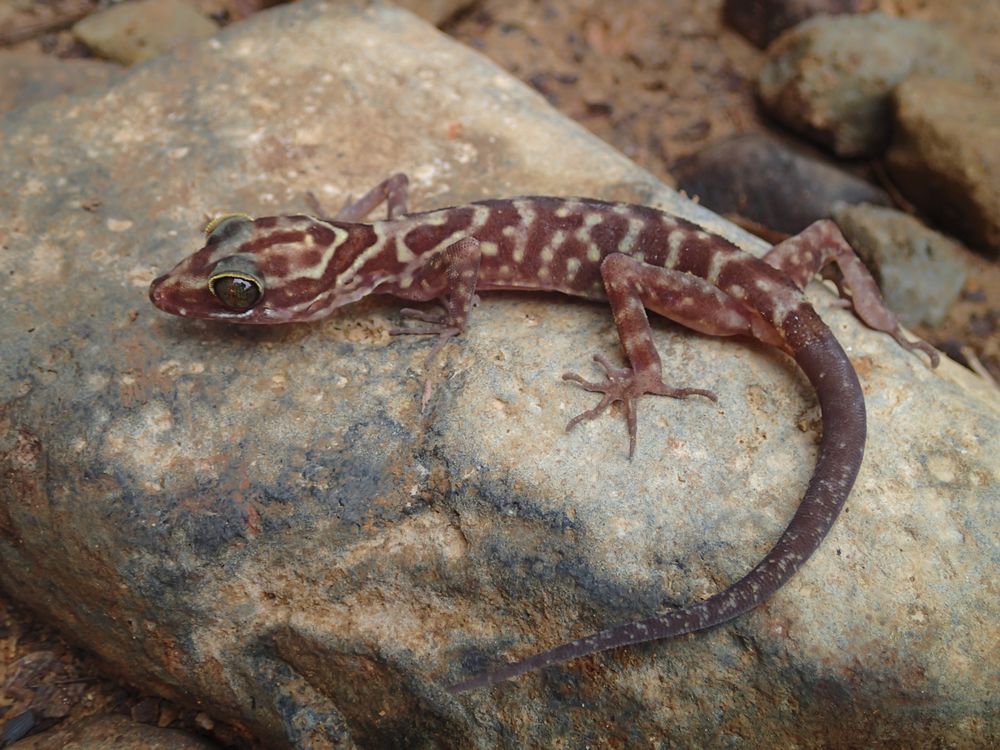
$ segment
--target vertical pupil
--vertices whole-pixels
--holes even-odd
[[[236,276],[223,276],[214,281],[212,289],[218,299],[227,307],[233,310],[240,311],[249,309],[261,298],[261,290],[257,283],[249,279]]]

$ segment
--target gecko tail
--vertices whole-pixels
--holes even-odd
[[[481,673],[463,681],[447,687],[447,691],[453,694],[494,685],[531,671],[542,669],[563,662],[615,648],[680,635],[710,627],[706,622],[713,599],[708,599],[704,603],[670,613],[616,626],[583,638],[568,642],[552,649],[503,666],[493,671]],[[663,626],[668,619],[672,626]]]
[[[818,547],[835,521],[851,490],[862,461],[866,434],[866,416],[863,394],[855,372],[847,356],[828,328],[814,314],[807,324],[811,332],[804,343],[789,342],[796,360],[815,388],[822,409],[823,429],[815,470],[799,507],[774,547],[749,573],[726,589],[704,601],[682,609],[619,625],[464,680],[445,688],[452,694],[491,686],[525,673],[617,647],[670,638],[720,625],[751,610],[771,596],[800,568]]]

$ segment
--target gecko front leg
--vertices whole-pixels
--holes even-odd
[[[450,339],[464,330],[471,310],[476,300],[475,294],[482,254],[479,241],[472,237],[466,237],[454,243],[424,264],[414,276],[412,286],[421,287],[426,283],[432,289],[440,290],[438,294],[445,309],[438,313],[427,312],[410,308],[403,308],[400,312],[401,317],[421,321],[421,325],[397,327],[390,329],[390,335],[436,335],[437,339],[424,364],[424,370],[428,373],[441,350]],[[426,407],[431,395],[431,381],[429,373],[425,381],[422,399],[422,409]]]
[[[335,216],[336,220],[351,222],[357,222],[363,219],[383,202],[387,202],[387,217],[389,221],[407,215],[408,184],[408,178],[406,174],[396,173],[381,182],[355,201],[349,197],[345,205]]]
[[[698,395],[717,401],[717,397],[712,391],[694,388],[674,388],[662,381],[662,364],[654,343],[646,312],[647,308],[700,332],[716,335],[750,335],[772,344],[781,342],[778,334],[760,318],[716,287],[695,276],[638,261],[626,255],[615,253],[605,258],[601,266],[601,273],[621,343],[630,367],[614,368],[602,354],[594,358],[605,369],[607,380],[597,383],[588,381],[576,373],[565,373],[562,378],[578,383],[587,390],[605,394],[596,406],[574,417],[567,425],[567,431],[582,421],[595,418],[616,401],[623,402],[629,433],[629,457],[634,456],[637,430],[635,400],[643,394],[665,395],[676,398]]]

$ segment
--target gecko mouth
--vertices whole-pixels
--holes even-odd
[[[176,289],[176,285],[168,282],[169,273],[165,273],[154,279],[151,283],[148,292],[149,299],[155,307],[164,312],[183,317],[191,317],[189,309],[182,305],[175,294],[170,293]]]

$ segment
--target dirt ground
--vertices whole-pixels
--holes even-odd
[[[764,53],[721,24],[721,0],[637,0],[624,4],[587,0],[481,0],[444,23],[443,30],[486,55],[540,92],[555,106],[671,185],[670,168],[676,161],[727,135],[771,129],[755,104],[753,82]],[[210,730],[211,720],[121,686],[101,675],[99,662],[73,648],[0,595],[0,674],[5,690],[0,700],[0,721],[13,717],[32,704],[38,728],[102,711],[122,711],[149,723]],[[968,364],[1000,381],[1000,270],[995,263],[967,251],[968,279],[962,298],[941,327],[917,332],[949,353],[961,353]],[[1000,4],[994,0],[883,0],[877,4],[886,12],[948,23],[976,53],[981,77],[1000,91]],[[33,25],[8,23],[0,31],[0,46],[73,58],[89,54],[59,23],[60,18],[80,17],[96,5],[89,0],[46,0],[30,10]],[[252,7],[252,0],[203,0],[197,3],[225,21],[227,9]],[[0,0],[9,9],[33,5],[25,0]]]

